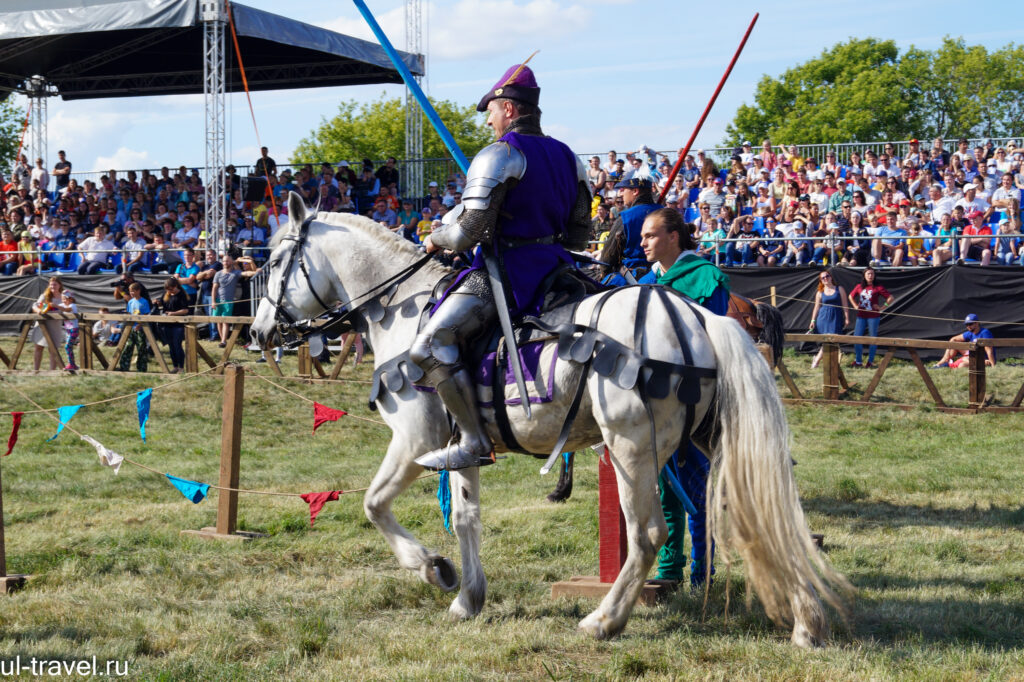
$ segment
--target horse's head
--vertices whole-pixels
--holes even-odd
[[[315,317],[325,311],[325,305],[334,302],[328,277],[313,267],[308,239],[311,222],[315,214],[309,213],[301,197],[294,192],[290,192],[288,202],[289,225],[274,235],[271,241],[271,253],[264,267],[267,272],[266,296],[260,301],[250,333],[253,341],[263,349],[279,345],[297,322]],[[332,297],[325,302],[324,296]]]

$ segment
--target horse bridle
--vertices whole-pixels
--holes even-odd
[[[307,337],[315,333],[322,333],[326,327],[336,328],[351,327],[351,317],[357,314],[359,308],[373,298],[376,293],[403,282],[410,277],[432,258],[432,254],[427,254],[412,264],[361,294],[351,298],[346,302],[328,305],[315,289],[304,257],[304,249],[310,226],[317,215],[314,213],[304,219],[296,235],[285,235],[281,241],[291,241],[295,243],[288,254],[287,264],[281,276],[280,289],[276,302],[271,302],[275,310],[275,325],[284,345],[291,347],[299,344]],[[310,291],[323,310],[318,316],[304,320],[298,320],[282,306],[287,284],[296,261]],[[367,299],[356,305],[352,304],[362,299]],[[265,295],[263,299],[269,302],[269,297]]]

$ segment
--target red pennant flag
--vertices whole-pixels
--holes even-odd
[[[9,437],[7,450],[4,454],[4,456],[10,455],[18,439],[18,433],[24,412],[11,412],[12,420],[12,429]]]
[[[314,401],[314,417],[313,434],[322,425],[329,421],[336,421],[347,414],[344,410],[336,409],[328,407]]]
[[[309,504],[310,510],[311,527],[313,526],[317,516],[327,501],[334,501],[338,500],[343,491],[339,490],[332,491],[307,493],[299,496]]]

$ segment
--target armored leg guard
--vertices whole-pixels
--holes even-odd
[[[495,315],[488,286],[472,273],[444,302],[431,318],[410,350],[410,357],[425,373],[423,382],[435,388],[461,433],[460,440],[418,458],[416,462],[428,469],[439,470],[455,470],[493,463],[492,444],[487,434],[477,408],[476,389],[469,371],[461,364],[460,343],[477,335],[492,321]]]

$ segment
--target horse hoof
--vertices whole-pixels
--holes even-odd
[[[793,630],[791,638],[791,643],[799,648],[810,649],[821,647],[823,646],[823,642],[813,635],[808,628],[799,623]]]
[[[451,592],[458,588],[460,583],[458,575],[454,565],[448,558],[436,556],[430,558],[430,562],[427,568],[427,572],[428,582],[436,586],[445,592]]]
[[[613,638],[618,632],[610,632],[610,622],[608,618],[600,615],[597,611],[589,615],[579,623],[578,629],[598,640],[605,640]]]
[[[552,503],[563,503],[569,498],[570,494],[565,493],[561,491],[555,491],[547,495],[546,500]]]

